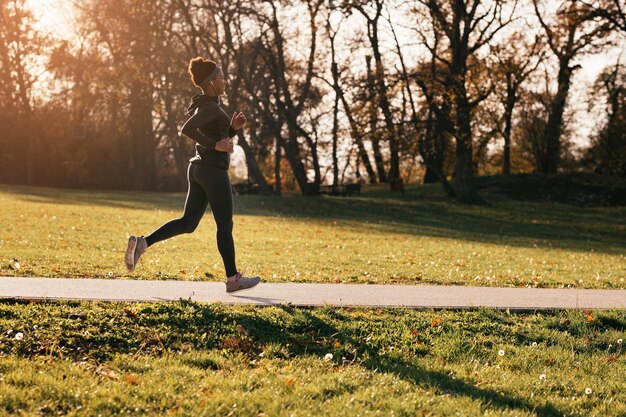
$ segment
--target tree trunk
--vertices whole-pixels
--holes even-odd
[[[177,174],[177,178],[181,190],[185,190],[187,187],[187,170],[189,162],[187,152],[186,139],[180,136],[178,130],[175,114],[172,108],[172,101],[173,101],[171,93],[168,91],[164,97],[165,113],[168,134],[175,138],[171,143]]]
[[[319,186],[321,183],[321,168],[319,163],[319,159],[317,149],[317,142],[313,140],[309,134],[302,129],[298,129],[301,131],[302,135],[305,139],[311,150],[311,157],[313,166],[314,174],[314,185]]]
[[[152,96],[144,90],[141,84],[137,81],[133,81],[131,87],[131,99],[129,116],[128,120],[130,127],[130,135],[132,146],[131,165],[130,174],[133,178],[132,184],[133,188],[139,190],[153,187],[154,183],[154,157],[153,150],[150,145],[153,138],[152,123]]]
[[[332,144],[333,177],[333,185],[338,185],[339,179],[339,172],[337,152],[338,143],[338,119],[339,97],[339,93],[336,91],[339,89],[338,82],[338,75],[337,64],[333,61],[332,66],[333,79],[335,88],[335,92],[333,112]]]
[[[173,150],[174,158],[177,170],[177,176],[179,185],[181,190],[186,190],[187,186],[187,171],[189,163],[189,158],[186,152],[186,148],[183,142],[185,139],[179,138],[179,143],[173,143]]]
[[[275,193],[278,195],[282,195],[281,184],[281,171],[280,167],[281,163],[281,151],[282,153],[280,142],[278,137],[275,142],[275,162],[274,167],[275,189]]]
[[[437,132],[435,127],[435,131],[428,134],[426,138],[427,142],[425,145],[428,148],[421,154],[426,164],[426,170],[424,179],[424,183],[434,183],[443,180],[447,183],[444,173],[444,167],[445,155],[444,144],[445,138],[442,132]],[[444,188],[447,186],[443,182]]]
[[[389,179],[394,179],[399,178],[399,153],[397,133],[391,112],[387,94],[387,87],[385,83],[385,77],[381,54],[379,48],[378,39],[377,24],[373,24],[371,40],[375,63],[376,80],[375,83],[378,91],[379,105],[383,114],[388,134],[390,153],[390,164]]]
[[[375,103],[375,98],[371,96],[369,105],[370,107],[370,116],[369,123],[370,121],[371,140],[374,156],[375,163],[377,168],[378,176],[380,182],[387,182],[386,170],[380,149],[380,138],[377,127],[377,107]],[[370,91],[374,91],[374,84],[371,69],[371,56],[366,56],[368,87]]]
[[[545,162],[542,171],[545,173],[557,173],[561,146],[560,140],[562,129],[562,120],[567,97],[570,85],[571,73],[568,60],[562,60],[559,70],[558,79],[558,87],[557,92],[551,103],[548,119],[544,135],[544,141],[546,148]]]
[[[515,93],[512,89],[511,86],[507,86],[507,99],[504,116],[505,120],[504,137],[503,164],[503,175],[506,177],[510,176],[511,167],[510,160],[510,143],[512,124],[512,115],[516,100]]]
[[[360,132],[357,124],[353,117],[351,109],[343,94],[340,90],[340,97],[345,113],[350,125],[352,137],[358,148],[359,159],[361,160],[368,174],[369,180],[372,184],[376,182],[376,174],[371,163],[367,151],[364,146],[361,133]]]
[[[244,151],[246,158],[246,163],[248,170],[248,178],[252,180],[259,185],[259,190],[261,194],[266,195],[272,194],[271,187],[269,187],[254,156],[254,154],[247,141],[244,134],[242,129],[240,129],[237,134],[238,140],[238,145],[241,146]]]
[[[448,197],[456,197],[455,190],[448,181],[443,171],[444,159],[444,150],[445,131],[444,122],[437,117],[433,118],[433,109],[430,107],[428,116],[426,132],[423,134],[426,136],[419,139],[419,151],[423,158],[426,169],[424,183],[436,182],[440,181]],[[435,103],[429,103],[431,107]]]
[[[471,117],[471,110],[470,105],[467,101],[465,91],[461,91],[456,98],[456,116],[457,120],[456,149],[456,173],[455,182],[457,199],[463,203],[479,203],[480,199],[475,189],[473,177],[473,167]],[[465,86],[457,86],[463,90]]]
[[[285,155],[292,169],[294,177],[303,195],[309,195],[310,193],[306,171],[301,159],[297,137],[299,136],[290,130],[289,135],[290,135],[289,139],[285,141],[281,144],[285,152]]]

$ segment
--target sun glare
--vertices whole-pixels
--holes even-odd
[[[74,14],[73,8],[70,2],[66,0],[26,0],[25,4],[32,12],[37,21],[36,27],[59,38],[68,39],[74,36],[73,18]]]

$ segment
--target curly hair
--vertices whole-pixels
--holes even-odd
[[[200,87],[203,80],[215,69],[217,65],[214,61],[210,60],[201,57],[197,57],[191,59],[189,63],[188,70],[191,77],[192,81],[196,86]]]

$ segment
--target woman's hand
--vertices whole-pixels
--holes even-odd
[[[216,143],[215,149],[216,151],[233,153],[234,151],[234,147],[233,142],[231,138],[224,138]]]
[[[246,123],[247,120],[245,116],[242,112],[234,112],[231,121],[231,125],[233,129],[238,130],[243,127]]]

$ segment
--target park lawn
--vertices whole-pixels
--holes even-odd
[[[408,187],[407,196],[391,195],[385,188],[367,187],[361,197],[235,196],[234,234],[239,269],[248,274],[260,274],[264,282],[299,282],[441,284],[526,287],[626,288],[626,207],[580,207],[553,203],[516,201],[495,193],[481,192],[487,204],[467,207],[445,197],[438,185]],[[185,193],[91,191],[0,185],[0,275],[15,276],[198,280],[219,281],[224,279],[223,265],[215,244],[215,225],[208,211],[195,233],[182,235],[154,245],[142,258],[136,272],[126,272],[123,256],[129,234],[147,234],[165,222],[182,215]]]
[[[6,300],[0,303],[0,415],[230,415],[253,416],[293,415],[336,416],[340,415],[481,416],[617,416],[626,414],[626,357],[622,341],[626,334],[626,314],[617,310],[583,311],[571,310],[517,313],[481,308],[469,311],[341,308],[296,308],[287,305],[271,307],[230,306],[182,301],[156,304],[89,302],[34,302]]]

